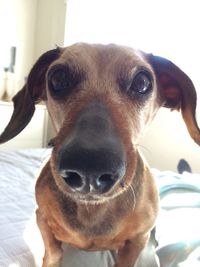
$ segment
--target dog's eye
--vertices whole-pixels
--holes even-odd
[[[73,68],[66,65],[68,64],[64,65],[59,64],[54,66],[49,70],[47,77],[48,85],[49,90],[53,97],[61,99],[63,97],[69,96],[72,92],[80,83],[84,78],[84,73],[78,70],[78,68]]]
[[[50,89],[53,93],[58,94],[70,87],[71,85],[68,75],[67,71],[63,68],[59,68],[54,70],[53,69],[49,72],[48,79],[48,84]]]
[[[150,73],[147,72],[147,71],[141,70],[143,71],[138,72],[135,76],[129,89],[132,93],[133,92],[141,94],[145,94],[149,92],[152,88],[152,79]]]

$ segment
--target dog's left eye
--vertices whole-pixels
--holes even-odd
[[[145,94],[149,92],[152,88],[152,79],[150,73],[147,72],[147,71],[141,70],[143,71],[138,72],[135,76],[133,80],[129,89],[129,91],[141,94]]]

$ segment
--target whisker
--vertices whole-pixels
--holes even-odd
[[[133,212],[135,210],[136,202],[136,197],[134,189],[132,185],[128,186],[130,187],[133,197],[133,204],[134,202],[133,207]]]
[[[133,211],[134,211],[136,204],[136,197],[134,189],[132,185],[127,185],[125,182],[124,184],[124,188],[122,188],[123,193],[124,192],[126,192],[130,191],[132,196],[134,196],[130,198],[132,199],[128,198],[127,197],[127,201],[129,201],[128,205],[129,204],[131,200],[131,206],[133,203]]]
[[[85,207],[88,213],[89,213],[89,209],[87,204],[89,203],[86,201],[85,202]]]
[[[150,154],[151,154],[151,150],[145,146],[140,144],[137,144],[136,147],[138,147],[142,149],[143,150],[144,150]]]

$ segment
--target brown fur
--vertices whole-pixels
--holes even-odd
[[[77,44],[66,48],[58,48],[44,54],[36,63],[30,73],[26,85],[13,99],[15,106],[14,112],[10,122],[0,137],[0,142],[5,142],[17,135],[28,123],[34,111],[34,104],[42,99],[45,103],[56,131],[56,136],[53,141],[54,147],[51,157],[42,171],[36,185],[36,198],[38,206],[37,215],[37,220],[45,245],[45,254],[42,267],[58,267],[62,256],[61,241],[86,250],[118,250],[118,256],[115,267],[132,267],[149,238],[150,232],[154,225],[158,211],[158,195],[154,180],[146,164],[140,155],[138,148],[141,136],[146,126],[153,118],[160,106],[165,106],[171,109],[181,109],[183,118],[188,128],[190,135],[200,145],[200,133],[195,119],[196,95],[194,87],[191,81],[181,70],[168,60],[151,55],[125,47],[81,44]],[[117,133],[125,148],[126,160],[126,170],[122,181],[118,183],[106,193],[93,197],[87,196],[83,198],[81,194],[72,192],[58,173],[56,165],[58,154],[66,139],[70,135],[77,120],[83,108],[93,101],[101,102],[107,107],[114,123]],[[52,96],[45,81],[48,71],[58,64],[67,64],[74,78],[74,88],[65,96],[59,100]],[[127,82],[131,79],[138,68],[144,68],[151,73],[153,80],[153,89],[150,95],[140,98],[131,97],[124,90]],[[26,106],[28,107],[30,116],[25,113]],[[22,103],[24,108],[20,109]]]

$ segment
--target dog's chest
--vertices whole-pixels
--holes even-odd
[[[85,226],[78,220],[75,221],[75,224],[70,223],[69,226],[69,220],[65,220],[64,224],[59,222],[53,218],[48,218],[48,224],[52,232],[56,239],[73,246],[82,249],[90,251],[103,250],[109,250],[107,249],[115,250],[120,248],[124,246],[125,239],[121,238],[121,237],[116,230],[116,226],[111,224],[109,228],[108,225],[100,224],[99,226],[95,225],[91,226]]]
[[[111,215],[108,209],[103,210],[95,206],[91,208],[84,206],[85,207],[75,205],[75,203],[65,201],[65,203],[59,203],[62,216],[50,216],[50,213],[47,219],[52,232],[56,239],[63,241],[63,242],[82,249],[92,251],[98,250],[113,249],[118,249],[124,245],[124,239],[119,238],[118,227],[119,218],[117,221],[116,218],[116,213]]]
[[[127,232],[127,228],[123,223],[125,217],[132,213],[133,207],[133,201],[123,201],[123,195],[109,201],[98,204],[82,203],[75,201],[63,194],[54,187],[49,192],[50,200],[55,204],[56,202],[56,208],[57,212],[53,214],[49,211],[46,217],[47,217],[48,223],[54,235],[57,239],[82,249],[89,250],[117,249],[123,246],[124,242],[133,231],[134,227],[131,226],[131,230]]]

